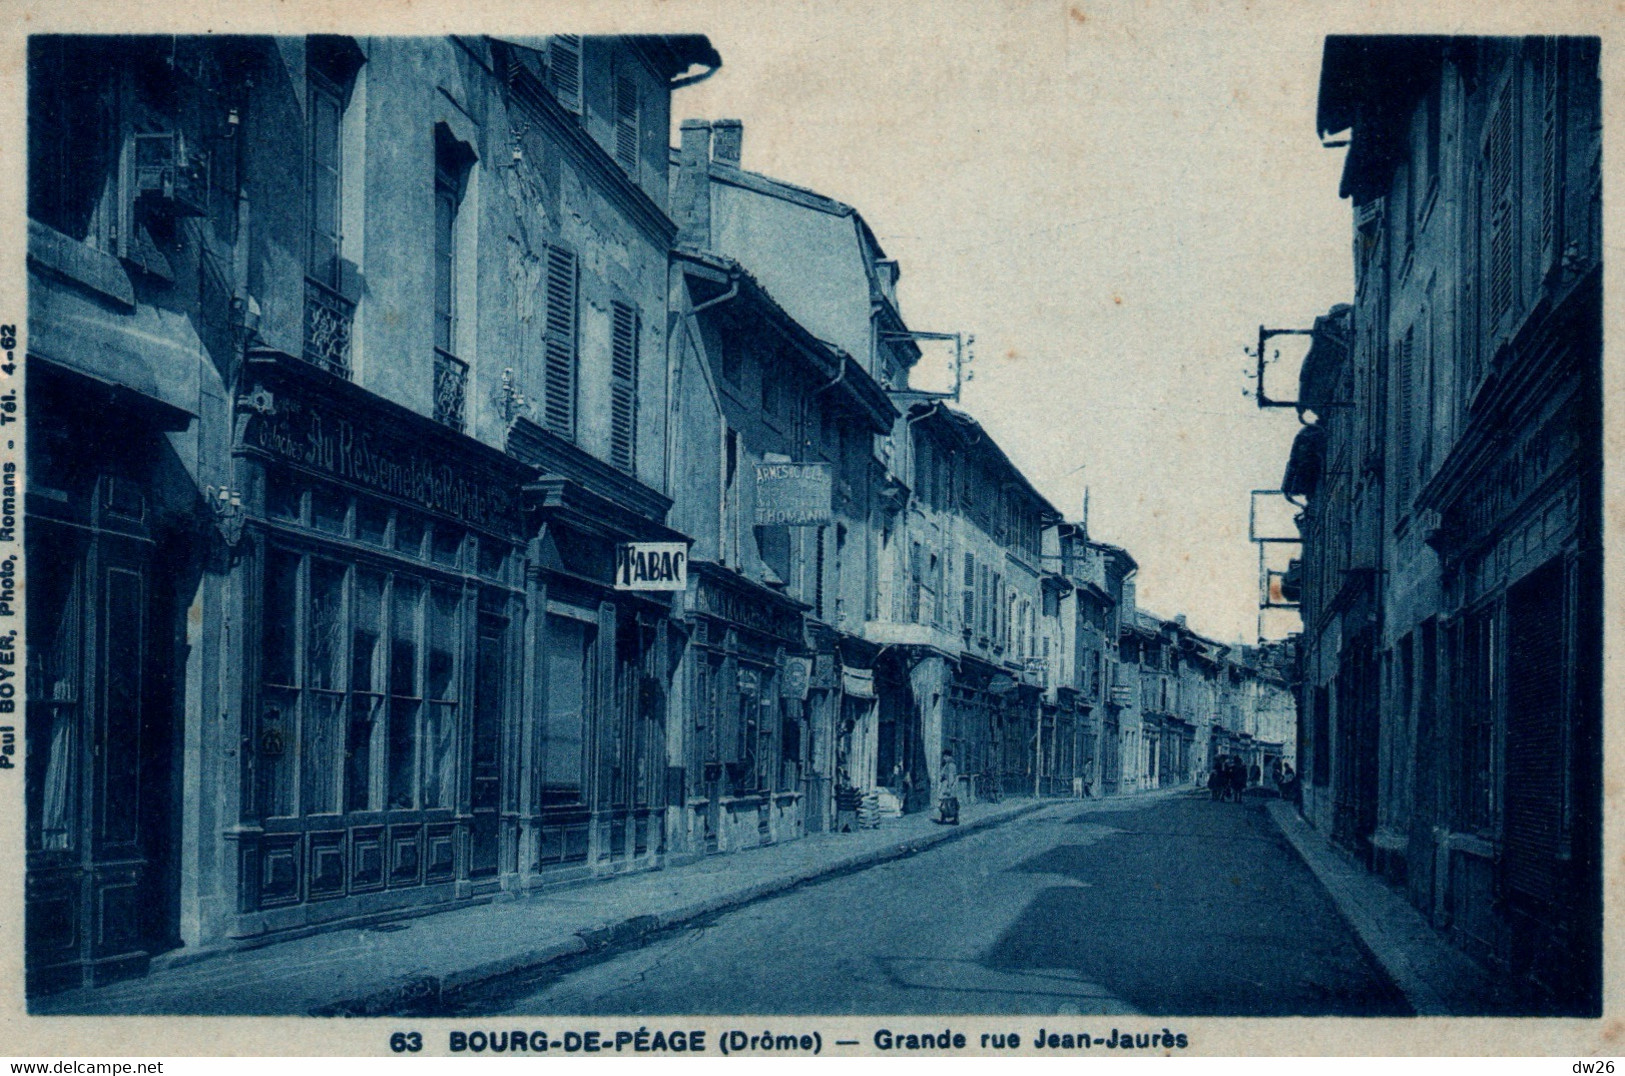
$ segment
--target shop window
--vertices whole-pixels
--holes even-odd
[[[423,726],[423,776],[420,803],[423,808],[455,807],[457,716],[459,692],[457,665],[460,596],[454,591],[437,587],[431,590],[427,613],[425,681],[426,709]]]
[[[547,618],[547,678],[540,767],[542,806],[579,803],[583,797],[585,725],[591,685],[596,672],[596,627],[569,617],[551,616]]]
[[[462,548],[464,544],[465,533],[459,528],[444,524],[436,524],[432,531],[431,559],[434,563],[448,567],[456,567],[460,565]]]
[[[416,582],[397,579],[392,592],[389,668],[388,801],[391,808],[408,808],[413,806],[416,762],[417,730],[422,699],[419,690],[419,661],[423,587]]]
[[[382,636],[385,582],[384,574],[372,571],[358,571],[356,579],[351,635],[350,720],[346,746],[346,807],[351,811],[376,810],[382,807],[383,796],[380,784],[375,778],[375,761],[383,748],[378,739],[383,726],[386,655]]]
[[[30,548],[29,642],[27,658],[28,727],[26,781],[29,800],[27,846],[30,851],[72,852],[78,835],[80,691],[80,628],[83,611],[81,553],[64,543],[42,543]]]
[[[369,544],[380,547],[386,545],[389,519],[389,511],[382,506],[368,500],[363,499],[357,501],[354,507],[355,537]]]
[[[494,581],[502,581],[505,575],[506,559],[506,547],[496,542],[482,539],[479,543],[478,552],[478,568],[479,574]]]
[[[316,486],[311,489],[311,523],[316,528],[333,534],[342,535],[346,533],[349,504],[348,496],[326,487]]]
[[[286,522],[299,523],[303,517],[303,490],[282,470],[268,470],[266,481],[266,511],[270,518]]]
[[[427,528],[423,518],[404,512],[396,512],[394,535],[394,548],[399,552],[414,557],[421,557]]]

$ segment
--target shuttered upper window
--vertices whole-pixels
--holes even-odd
[[[1516,163],[1512,85],[1509,81],[1497,95],[1486,127],[1484,196],[1488,234],[1486,297],[1488,304],[1488,324],[1491,337],[1498,332],[1514,301],[1516,261]]]
[[[573,439],[575,433],[577,351],[577,261],[575,252],[554,245],[547,250],[546,293],[546,324],[543,411],[544,426],[562,436]]]
[[[639,110],[638,89],[636,81],[628,76],[623,75],[616,78],[614,86],[614,105],[615,131],[614,154],[618,163],[635,181],[638,177],[639,163]]]
[[[612,305],[611,419],[610,463],[628,473],[635,473],[637,412],[638,350],[638,317],[634,307],[615,301]]]
[[[1397,394],[1396,422],[1397,428],[1396,491],[1399,498],[1398,508],[1401,515],[1407,509],[1416,467],[1414,430],[1415,424],[1414,404],[1415,398],[1415,327],[1407,329],[1398,349]]]
[[[555,35],[548,41],[548,80],[554,96],[561,106],[570,111],[579,114],[582,110],[582,72],[581,39],[579,35]]]

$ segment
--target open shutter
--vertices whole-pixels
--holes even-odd
[[[638,319],[636,311],[627,304],[615,301],[612,305],[611,421],[610,463],[621,470],[632,474],[635,470],[636,448],[638,358]]]
[[[633,79],[625,76],[618,76],[615,82],[615,158],[625,171],[635,179],[638,175],[639,151],[639,108],[637,82]]]
[[[552,431],[568,438],[574,438],[577,355],[577,266],[575,252],[559,247],[549,247],[547,254],[546,295],[547,314],[544,381],[544,424]]]
[[[1487,125],[1488,135],[1485,148],[1487,179],[1486,201],[1488,212],[1489,237],[1488,280],[1486,288],[1489,308],[1488,319],[1492,336],[1499,331],[1513,303],[1516,246],[1514,192],[1515,168],[1513,118],[1513,102],[1509,83],[1498,95]]]
[[[548,74],[551,88],[560,105],[569,111],[580,114],[582,110],[581,86],[582,77],[581,40],[580,35],[554,35],[548,42]]]

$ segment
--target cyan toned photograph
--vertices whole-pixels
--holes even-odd
[[[456,1018],[452,1052],[538,1054],[571,1028],[645,1028],[655,1056],[693,1047],[692,1018],[899,1017],[887,1039],[1021,1016],[1017,1046],[1059,1056],[1185,1052],[1201,1017],[1600,1017],[1604,1011],[1603,44],[1598,37],[1276,32],[1229,5],[1130,15],[1095,4],[948,4],[870,35],[809,32],[817,13],[790,3],[777,33],[667,13],[681,28],[522,24],[526,33],[27,33],[26,74],[26,312],[16,345],[21,522],[24,685],[15,758],[21,895],[14,994],[38,1037],[72,1016],[305,1016],[315,1031],[367,1017]],[[822,1033],[820,1052],[886,1052],[875,1036]],[[799,1031],[761,1049],[812,1052]]]

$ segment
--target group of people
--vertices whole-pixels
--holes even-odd
[[[1249,767],[1237,756],[1225,755],[1218,758],[1207,780],[1207,787],[1213,799],[1231,802],[1237,801],[1248,786],[1261,784],[1262,772],[1256,763]],[[1298,778],[1290,764],[1279,758],[1271,762],[1271,780],[1283,799],[1295,801],[1298,793]]]
[[[1239,799],[1249,782],[1249,771],[1240,758],[1232,755],[1219,756],[1208,777],[1207,786],[1213,800],[1233,802]],[[1256,778],[1257,766],[1253,770]]]

